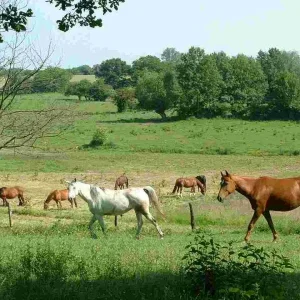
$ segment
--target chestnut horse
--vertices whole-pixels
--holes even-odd
[[[207,189],[206,184],[206,176],[204,175],[199,175],[194,178],[198,179],[204,186],[206,192],[206,187]],[[200,191],[200,187],[198,184],[198,193]]]
[[[125,175],[125,172],[124,174],[117,178],[115,184],[115,189],[116,191],[119,186],[120,189],[124,189],[126,185],[126,188],[128,188],[128,179]]]
[[[182,198],[182,193],[183,187],[189,188],[190,186],[191,190],[192,191],[190,192],[195,194],[195,187],[198,186],[198,191],[200,187],[200,189],[202,194],[205,195],[206,189],[206,179],[204,175],[205,181],[205,185],[199,180],[198,179],[194,177],[186,178],[178,178],[175,183],[172,193],[173,195],[177,190],[177,192]],[[202,176],[198,176],[199,178]]]
[[[300,177],[282,179],[278,179],[270,177],[263,177],[255,178],[232,175],[225,171],[224,175],[221,171],[221,185],[217,199],[221,202],[223,202],[224,198],[235,191],[235,190],[249,199],[251,206],[254,211],[253,216],[248,226],[247,233],[245,237],[245,241],[248,242],[250,237],[251,232],[260,216],[263,215],[267,221],[270,228],[273,234],[273,242],[277,239],[278,235],[274,227],[270,212],[271,211],[290,211],[300,206]]]
[[[19,186],[14,186],[16,187],[4,187],[0,188],[0,197],[3,201],[3,206],[7,206],[8,204],[7,198],[8,199],[13,199],[17,197],[18,197],[19,201],[19,206],[21,206],[25,204],[24,195],[23,197],[24,190],[23,188]]]
[[[49,203],[52,199],[53,200],[57,203],[57,208],[63,208],[62,207],[61,201],[68,200],[71,204],[72,209],[73,207],[73,200],[77,209],[77,205],[76,198],[70,198],[69,195],[68,189],[63,189],[65,190],[55,190],[50,193],[44,203],[44,209],[48,209]],[[60,204],[60,207],[59,206]]]

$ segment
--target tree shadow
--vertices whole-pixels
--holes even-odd
[[[133,123],[148,124],[146,123],[152,124],[150,123],[157,124],[161,124],[173,122],[180,120],[182,120],[177,116],[172,116],[164,119],[160,118],[150,118],[152,119],[146,118],[139,118],[123,119],[113,120],[109,120],[97,121],[100,123]]]
[[[126,278],[115,278],[118,274],[118,270],[115,270],[116,273],[109,277],[90,280],[82,278],[70,281],[52,277],[20,280],[11,285],[5,285],[0,288],[0,297],[2,300],[11,299],[9,300],[18,299],[52,300],[63,299],[82,299],[86,300],[93,299],[133,299],[149,299],[153,300],[158,299],[179,299],[180,295],[185,295],[184,299],[189,297],[188,285],[183,275],[176,275],[168,273],[152,273],[145,275],[137,275]]]
[[[120,299],[143,300],[170,299],[204,299],[220,299],[220,296],[225,299],[238,299],[240,291],[244,290],[245,293],[255,293],[255,287],[244,286],[240,287],[232,282],[228,287],[227,292],[218,288],[218,286],[211,286],[206,282],[204,278],[199,277],[199,285],[193,285],[184,277],[183,273],[179,274],[174,274],[169,272],[163,273],[152,273],[127,277],[115,278],[119,275],[117,268],[110,276],[97,278],[92,280],[85,278],[86,273],[81,274],[80,278],[65,280],[58,275],[32,279],[26,278],[22,278],[11,284],[3,284],[0,288],[0,297],[2,300],[33,299],[37,300],[78,299],[104,299],[111,300]],[[275,273],[268,275],[269,280],[263,284],[268,288],[260,287],[262,295],[275,299],[299,299],[298,284],[300,280],[300,273],[291,273],[283,274]],[[241,270],[236,269],[234,272],[236,277],[244,276],[246,274],[240,274]],[[212,277],[210,284],[214,285]],[[252,281],[256,282],[254,276]],[[281,296],[278,298],[274,296],[279,295]],[[231,287],[232,283],[235,288]]]

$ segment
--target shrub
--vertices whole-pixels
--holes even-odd
[[[132,109],[136,108],[137,104],[137,100],[135,97],[135,89],[131,87],[125,87],[127,88],[122,88],[117,90],[115,95],[113,99],[114,104],[117,106],[118,110],[118,112],[122,112],[126,110],[127,108]]]
[[[278,254],[276,250],[268,252],[262,248],[257,248],[249,244],[241,248],[234,248],[232,242],[222,245],[214,241],[212,237],[197,232],[194,241],[187,246],[187,252],[184,258],[186,264],[185,268],[185,272],[187,276],[191,281],[197,295],[202,296],[206,295],[209,296],[215,295],[218,299],[263,299],[267,295],[283,295],[287,289],[283,286],[282,282],[285,278],[287,269],[294,269],[287,258]]]
[[[107,139],[106,132],[105,130],[101,128],[102,129],[97,129],[93,136],[93,137],[90,143],[90,147],[94,147],[101,146],[105,143],[106,139]]]

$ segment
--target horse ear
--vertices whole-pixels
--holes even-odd
[[[231,177],[227,170],[225,170],[226,174],[226,176]]]
[[[224,173],[223,175],[222,171],[220,171],[221,175],[221,177],[224,177]]]

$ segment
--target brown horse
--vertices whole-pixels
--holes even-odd
[[[3,206],[8,206],[8,202],[7,199],[13,199],[17,197],[18,197],[19,201],[19,206],[21,206],[25,204],[24,195],[23,197],[24,190],[23,188],[19,186],[14,186],[16,187],[4,187],[0,188],[0,197],[3,201]]]
[[[204,185],[205,193],[207,188],[206,183],[206,176],[204,175],[199,175],[195,177],[197,179]],[[200,191],[200,187],[198,184],[198,192]]]
[[[61,201],[68,200],[71,204],[72,209],[73,207],[73,200],[77,209],[77,205],[76,198],[72,199],[73,198],[69,198],[69,194],[68,189],[63,189],[65,190],[55,190],[50,193],[44,203],[44,209],[48,209],[49,203],[52,199],[53,200],[56,202],[57,206],[57,208],[62,208],[62,206]]]
[[[182,193],[183,187],[190,188],[191,188],[191,194],[194,193],[195,195],[195,188],[197,185],[198,189],[200,188],[202,194],[205,195],[205,190],[206,192],[205,186],[201,181],[194,177],[189,177],[191,178],[178,178],[175,183],[172,193],[173,195],[177,190],[177,192],[182,198]]]
[[[251,232],[260,216],[263,215],[267,221],[270,228],[273,234],[273,240],[275,241],[278,236],[275,230],[270,213],[270,211],[290,211],[300,206],[300,177],[293,178],[279,179],[268,177],[255,178],[232,175],[231,176],[226,170],[224,175],[221,171],[221,187],[217,199],[221,202],[223,202],[224,198],[235,191],[237,191],[249,199],[251,206],[254,211],[253,216],[249,224],[247,233],[245,237],[245,241],[248,242]]]
[[[120,189],[124,189],[126,185],[126,188],[128,188],[128,178],[125,176],[125,172],[124,174],[117,178],[115,184],[115,190],[117,190],[119,186]]]

